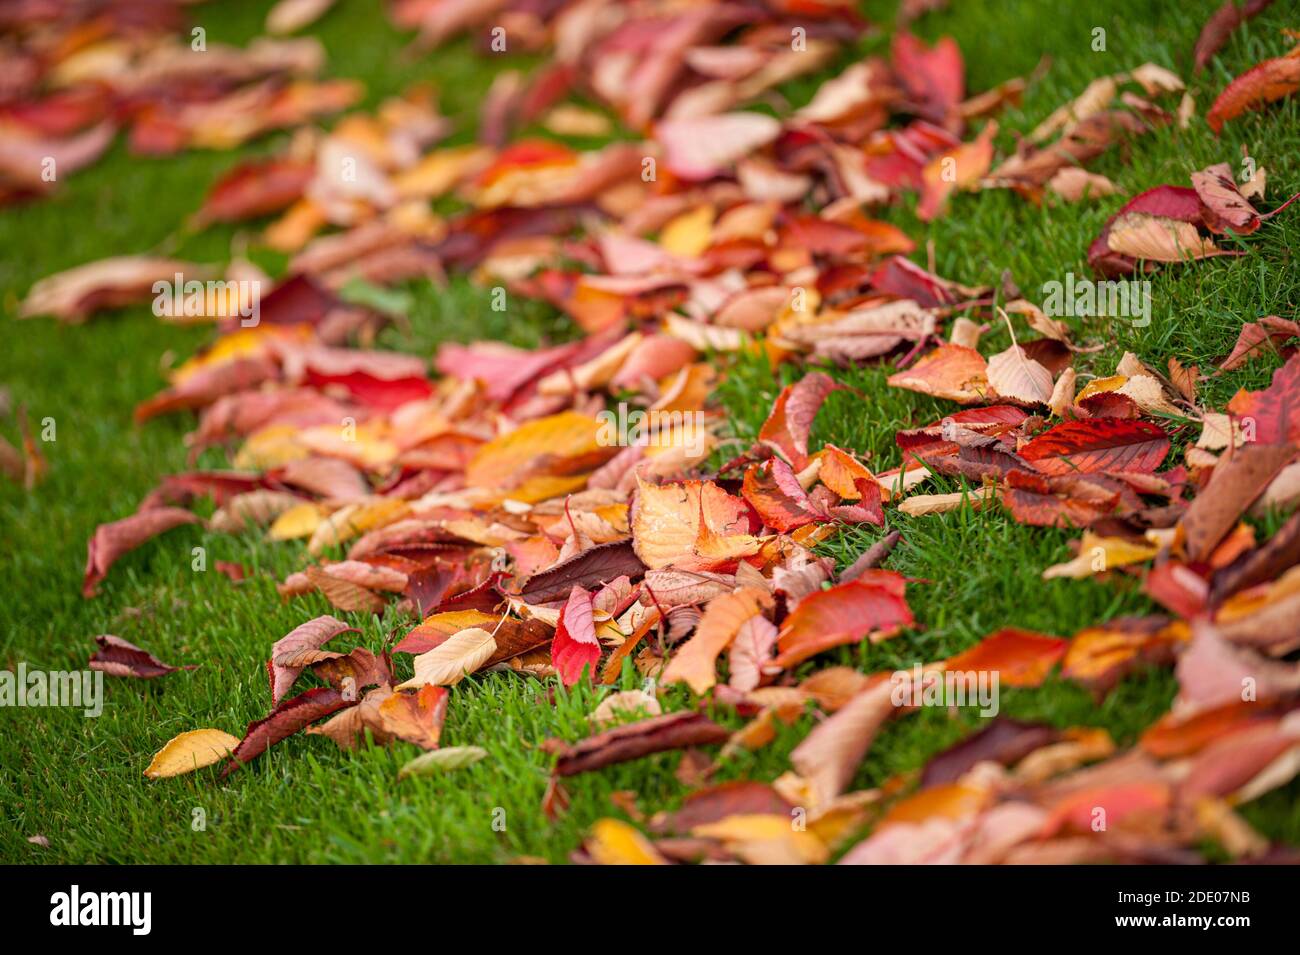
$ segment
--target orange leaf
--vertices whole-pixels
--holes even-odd
[[[716,658],[732,641],[743,624],[760,613],[763,607],[771,607],[772,597],[758,588],[743,588],[732,593],[719,596],[708,604],[692,637],[675,653],[663,674],[663,683],[686,682],[697,695],[702,695],[716,683]]]
[[[974,672],[997,671],[1001,684],[1024,687],[1041,685],[1052,668],[1066,654],[1067,640],[1013,628],[1004,628],[992,634],[970,649],[949,659],[946,670],[956,672]]]
[[[832,647],[855,642],[868,635],[875,641],[884,639],[903,627],[912,625],[914,619],[903,595],[902,577],[895,583],[876,578],[870,583],[858,579],[805,597],[782,625],[778,638],[779,654],[773,664],[787,668]]]
[[[886,380],[889,385],[966,404],[979,401],[990,395],[986,361],[975,349],[951,343],[943,343],[907,369],[895,373]]]

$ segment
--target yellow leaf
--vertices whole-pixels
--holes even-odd
[[[394,175],[392,183],[399,198],[437,198],[449,191],[460,181],[480,168],[490,157],[490,151],[478,146],[471,145],[438,150],[430,153],[413,166]]]
[[[143,774],[150,778],[168,778],[182,775],[213,764],[228,756],[239,743],[241,739],[216,729],[206,728],[181,733],[168,741],[154,757]]]
[[[425,618],[412,632],[442,635],[449,635],[469,628],[494,626],[500,618],[477,610],[461,610],[433,614]]]
[[[275,541],[292,540],[311,536],[324,519],[327,512],[321,506],[310,502],[305,502],[287,510],[276,518],[268,532],[269,539]]]
[[[690,258],[698,257],[712,245],[712,236],[715,211],[711,205],[703,205],[697,208],[676,216],[664,226],[660,234],[659,243],[664,250],[675,255]]]
[[[192,357],[175,369],[170,376],[173,383],[180,383],[199,370],[241,359],[260,356],[266,352],[269,339],[276,339],[309,341],[315,334],[310,325],[304,324],[290,326],[260,325],[250,328],[240,328],[222,336],[208,349]]]
[[[775,814],[737,814],[718,821],[694,827],[691,831],[695,837],[717,839],[723,842],[729,850],[751,864],[772,863],[797,864],[822,864],[829,859],[829,851],[823,842],[810,832],[796,829],[792,817]]]
[[[646,565],[654,570],[675,564],[680,569],[698,569],[721,561],[734,543],[741,552],[756,553],[755,539],[746,533],[748,526],[747,506],[711,482],[685,481],[657,486],[640,482],[633,524],[633,540],[636,553]]]
[[[1068,578],[1080,579],[1115,568],[1148,560],[1159,554],[1159,547],[1150,544],[1136,543],[1117,537],[1102,537],[1085,530],[1078,554],[1073,560],[1049,567],[1042,572],[1043,579]]]
[[[410,511],[410,505],[402,500],[390,498],[379,498],[365,502],[348,505],[336,511],[316,527],[309,542],[308,549],[313,555],[321,553],[324,549],[401,519]]]
[[[291,425],[282,424],[266,426],[250,435],[235,456],[233,464],[236,468],[250,470],[270,470],[282,467],[290,462],[307,458],[311,452],[298,440],[299,430]]]
[[[378,470],[393,462],[399,454],[398,446],[389,438],[387,424],[381,420],[373,420],[345,428],[338,425],[322,425],[302,430],[298,438],[300,444],[311,451],[324,456],[341,458],[367,470]]]
[[[593,825],[590,836],[586,843],[587,852],[599,865],[663,865],[668,863],[637,829],[622,821],[610,818],[602,818]]]
[[[595,419],[572,411],[568,411],[525,423],[509,433],[499,436],[479,449],[465,471],[466,484],[471,487],[505,487],[524,483],[525,479],[539,473],[572,475],[568,465],[581,466],[587,458],[603,450],[616,452],[617,448],[603,449],[597,439],[600,423]],[[596,459],[588,470],[593,470],[604,459]]]

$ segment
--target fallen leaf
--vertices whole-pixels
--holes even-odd
[[[487,757],[488,751],[478,746],[459,746],[438,749],[423,754],[409,761],[402,766],[398,774],[399,780],[412,776],[433,775],[455,771],[473,764]]]
[[[1068,645],[1066,640],[1016,628],[1003,628],[990,635],[970,649],[948,659],[946,663],[946,672],[998,672],[1000,683],[1010,686],[1040,686],[1051,670],[1065,655]]]
[[[89,598],[96,595],[98,585],[107,575],[108,571],[118,558],[156,536],[181,525],[201,523],[201,519],[189,511],[170,507],[157,507],[142,511],[117,521],[98,526],[87,547],[87,560],[82,589],[83,597]]]
[[[558,778],[601,769],[607,766],[670,750],[722,743],[728,738],[728,731],[714,723],[702,713],[684,711],[664,715],[619,726],[594,735],[571,745],[554,740],[549,748],[558,756],[554,771]]]
[[[91,656],[88,664],[91,669],[101,671],[113,676],[150,679],[181,670],[194,670],[196,666],[175,667],[164,663],[145,651],[114,635],[103,634],[95,637],[99,650]]]
[[[437,686],[450,686],[460,682],[466,674],[476,672],[496,651],[496,643],[491,633],[480,628],[468,628],[453,635],[434,649],[415,657],[413,661],[415,675],[412,679],[398,685],[395,689],[417,688],[425,684]]]
[[[144,772],[145,776],[154,779],[175,777],[214,764],[231,755],[240,742],[238,738],[217,729],[199,729],[181,733],[170,740],[157,752]]]
[[[593,603],[591,595],[580,586],[574,585],[560,614],[551,648],[552,663],[558,671],[565,686],[572,686],[580,680],[585,671],[594,676],[601,653],[601,647],[596,635],[593,618]]]
[[[231,754],[233,761],[222,770],[222,778],[261,755],[270,747],[280,742],[320,719],[354,704],[344,699],[338,690],[328,687],[318,687],[279,703],[267,717],[250,723],[243,738]]]
[[[344,632],[359,632],[354,628],[332,616],[322,615],[305,622],[281,638],[273,645],[267,667],[271,686],[273,706],[277,706],[294,684],[304,668],[320,660],[340,655],[320,650],[323,645]]]
[[[1124,471],[1152,473],[1168,453],[1170,443],[1163,430],[1149,422],[1112,419],[1090,419],[1059,424],[1034,438],[1020,450],[1021,457],[1028,461],[1040,472],[1051,475]]]
[[[745,623],[771,605],[771,597],[766,591],[750,588],[742,588],[733,593],[721,595],[708,603],[693,636],[674,653],[663,674],[663,683],[686,682],[696,695],[702,695],[716,683],[716,659],[730,644]]]
[[[833,647],[855,642],[869,636],[874,643],[887,638],[902,628],[910,626],[915,621],[903,595],[902,577],[896,577],[897,583],[869,583],[860,578],[814,594],[802,600],[781,626],[778,641],[779,654],[772,665],[786,668]]]
[[[1284,56],[1263,61],[1235,78],[1224,88],[1206,113],[1206,122],[1216,134],[1220,133],[1224,124],[1247,111],[1259,109],[1269,103],[1291,95],[1300,89],[1300,47]]]

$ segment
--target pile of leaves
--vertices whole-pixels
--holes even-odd
[[[325,50],[314,38],[260,38],[245,50],[207,42],[204,28],[187,29],[184,0],[61,0],[57,2],[7,4],[0,19],[0,205],[42,197],[68,175],[97,161],[112,143],[119,129],[126,129],[129,149],[136,156],[164,156],[186,149],[230,149],[270,131],[295,127],[348,107],[361,98],[362,87],[354,81],[316,79],[324,66]]]
[[[197,411],[190,451],[227,448],[231,468],[168,474],[133,514],[99,527],[89,544],[83,594],[92,598],[121,555],[182,524],[305,544],[310,561],[277,585],[285,600],[317,592],[344,615],[407,611],[414,625],[376,652],[337,616],[311,618],[267,647],[267,714],[239,735],[202,727],[168,741],[145,774],[163,778],[221,762],[225,776],[302,730],[348,748],[402,741],[426,750],[404,772],[454,768],[484,756],[472,746],[440,747],[445,712],[488,671],[558,683],[611,685],[635,671],[645,688],[604,695],[587,739],[547,741],[555,760],[546,810],[564,812],[566,778],[678,748],[695,791],[677,812],[599,821],[577,856],[596,862],[917,862],[1197,861],[1207,839],[1239,858],[1273,850],[1234,810],[1300,772],[1299,514],[1262,541],[1246,515],[1300,502],[1300,358],[1291,354],[1265,390],[1241,392],[1221,411],[1200,406],[1197,367],[1150,368],[1130,353],[1108,376],[1086,379],[1073,365],[1086,346],[1003,276],[987,287],[963,287],[911,262],[912,239],[868,210],[914,200],[922,217],[940,216],[960,189],[1012,188],[1031,201],[1107,196],[1114,187],[1081,164],[1156,125],[1195,121],[1187,98],[1171,111],[1157,101],[1184,91],[1178,76],[1154,64],[1096,82],[998,160],[992,114],[1019,95],[1025,80],[968,98],[957,44],[896,33],[889,58],[866,58],[826,81],[808,106],[782,117],[737,109],[865,26],[842,4],[769,3],[661,10],[658,5],[434,3],[394,3],[394,15],[430,44],[490,18],[557,56],[532,82],[505,81],[489,100],[481,144],[436,149],[446,130],[430,93],[418,89],[222,177],[197,213],[196,224],[275,217],[263,239],[293,256],[250,327],[219,316],[213,343],[173,371],[169,387],[137,407],[136,418]],[[1135,575],[1166,614],[1102,621],[1068,637],[1001,628],[964,653],[896,674],[817,666],[827,650],[916,632],[908,589],[926,585],[887,567],[895,530],[841,571],[817,547],[846,526],[888,526],[894,510],[913,517],[994,506],[1027,525],[1081,529],[1077,558],[1043,570],[1044,578]],[[909,776],[866,791],[852,786],[878,732],[953,683],[995,673],[1003,686],[1038,686],[1055,671],[1102,697],[1137,666],[1175,666],[1181,691],[1172,709],[1125,751],[1104,732],[997,720]],[[960,411],[898,431],[896,460],[868,463],[848,449],[809,442],[819,408],[842,386],[814,367],[779,394],[755,441],[737,444],[710,398],[732,352],[781,363],[894,361],[889,384],[955,402]],[[571,342],[528,351],[493,342],[442,346],[432,360],[365,347],[390,319],[381,287],[452,272],[561,308],[585,334]],[[1263,227],[1262,185],[1240,190],[1225,163],[1135,197],[1114,214],[1088,255],[1101,274],[1123,274],[1223,253],[1213,238]],[[194,264],[127,256],[47,278],[32,290],[23,311],[77,319],[132,300]],[[549,140],[508,141],[511,125],[537,117],[580,82],[648,138],[583,153]],[[716,766],[737,751],[758,749],[811,708],[820,716],[778,780],[709,784]],[[177,669],[108,634],[91,664],[117,676],[165,677]],[[1244,326],[1229,368],[1294,338],[1295,323],[1273,315]],[[1277,85],[1222,96],[1209,122],[1276,96]],[[650,424],[631,438],[601,416],[621,401]],[[979,343],[996,323],[1011,332],[1011,347],[986,354]],[[789,60],[791,25],[807,24],[807,60]],[[1171,438],[1199,426],[1200,438],[1171,466]],[[467,209],[443,220],[429,204],[453,193]],[[961,493],[927,493],[935,474],[963,479]],[[735,733],[713,721],[720,709],[747,719]]]

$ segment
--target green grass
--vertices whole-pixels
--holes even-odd
[[[342,754],[325,738],[294,737],[222,782],[212,770],[151,784],[140,773],[161,744],[180,731],[211,725],[237,734],[268,708],[263,666],[270,643],[308,617],[330,609],[319,596],[281,603],[272,584],[307,562],[302,548],[181,528],[119,561],[94,601],[78,596],[86,542],[96,524],[129,514],[162,475],[186,468],[183,415],[133,427],[130,409],[163,385],[162,368],[189,355],[209,337],[205,330],[164,326],[141,307],[70,328],[48,320],[13,321],[12,305],[45,274],[109,255],[161,250],[202,261],[223,261],[240,235],[233,227],[184,236],[178,225],[198,207],[214,177],[240,159],[285,142],[277,135],[235,153],[194,153],[162,160],[135,160],[119,144],[104,161],[70,179],[50,201],[0,212],[0,284],[7,310],[0,382],[36,421],[55,418],[49,478],[33,492],[0,486],[0,667],[81,668],[98,633],[116,633],[172,663],[198,663],[202,668],[146,683],[106,679],[106,709],[97,720],[59,709],[0,709],[0,862],[500,862],[527,855],[563,862],[594,819],[615,813],[611,793],[632,789],[646,812],[672,806],[687,790],[673,777],[676,755],[654,757],[570,780],[570,811],[551,822],[539,811],[551,759],[537,747],[547,736],[582,737],[598,694],[587,687],[548,696],[550,686],[501,673],[470,679],[453,691],[444,744],[483,746],[490,757],[450,776],[396,781],[396,771],[418,751],[406,744]],[[1132,581],[1041,581],[1041,568],[1068,557],[1069,533],[1019,526],[992,509],[917,519],[889,515],[904,537],[887,565],[921,581],[908,590],[919,627],[879,646],[840,649],[817,659],[873,670],[943,657],[1006,625],[1064,635],[1118,615],[1154,610]],[[1100,0],[1079,11],[1057,3],[965,1],[916,25],[923,37],[953,34],[966,56],[971,90],[983,90],[1052,58],[1048,73],[1002,121],[1002,148],[1095,78],[1153,60],[1187,77],[1196,32],[1217,1]],[[1272,313],[1294,318],[1300,283],[1290,249],[1300,237],[1300,211],[1290,210],[1241,243],[1248,256],[1166,268],[1152,276],[1153,320],[1149,327],[1071,319],[1077,337],[1106,346],[1076,363],[1082,372],[1108,374],[1126,348],[1161,369],[1169,356],[1208,367],[1228,352],[1241,322]],[[1007,192],[955,196],[949,215],[926,226],[904,206],[886,215],[925,245],[931,239],[938,273],[967,284],[994,283],[1005,268],[1032,300],[1044,281],[1088,273],[1085,248],[1123,197],[1083,205],[1035,207]],[[1232,123],[1219,140],[1197,119],[1189,130],[1159,130],[1091,164],[1131,195],[1218,161],[1238,162],[1243,142],[1269,175],[1268,208],[1300,186],[1300,97]],[[464,41],[425,58],[403,58],[405,42],[368,3],[344,3],[313,30],[329,48],[329,73],[365,80],[368,106],[416,81],[433,81],[463,140],[498,62],[478,58]],[[546,309],[494,314],[483,291],[458,278],[447,292],[416,286],[409,330],[387,330],[381,343],[427,356],[441,340],[499,337],[527,346],[572,333]],[[894,431],[940,418],[950,404],[884,386],[889,367],[869,366],[833,372],[859,391],[831,396],[813,437],[858,450],[882,469],[898,463]],[[1169,671],[1149,671],[1129,677],[1099,706],[1080,688],[1060,682],[1003,693],[1003,712],[1060,726],[1103,725],[1125,744],[1165,711],[1177,688]],[[913,770],[974,727],[976,717],[928,710],[885,729],[858,776],[862,786]],[[1192,83],[1201,113],[1230,76],[1289,47],[1283,4],[1234,34],[1218,61]],[[742,358],[719,391],[737,436],[753,435],[779,389],[799,372]],[[725,762],[717,778],[773,778],[788,768],[789,751],[812,725],[805,716],[763,750]],[[1246,808],[1247,818],[1270,837],[1300,843],[1300,785],[1293,783]],[[225,3],[195,10],[213,41],[243,42],[258,32],[267,3]],[[1206,383],[1205,401],[1219,406],[1239,387],[1264,385],[1277,362],[1266,358]],[[382,619],[352,614],[364,645],[376,650],[410,623],[391,612]],[[191,547],[250,569],[246,583],[191,570]],[[842,564],[851,561],[882,532],[854,530],[826,546]],[[794,105],[808,100],[821,78],[800,80],[783,91]],[[874,21],[892,24],[893,3],[867,3]],[[1097,25],[1107,30],[1107,53],[1089,49]],[[866,39],[859,52],[881,52],[887,36]],[[992,331],[987,347],[1010,343],[1003,330]],[[203,832],[190,826],[197,807],[207,814]],[[48,849],[24,841],[38,832],[49,838]]]

